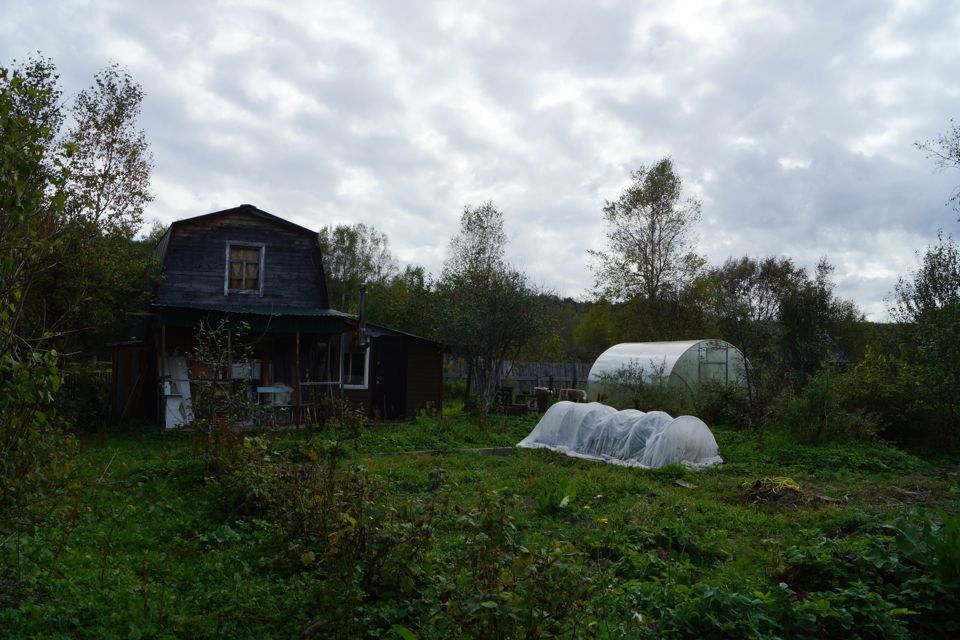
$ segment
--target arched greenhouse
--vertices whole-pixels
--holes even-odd
[[[638,343],[622,343],[609,348],[599,356],[591,368],[588,379],[588,400],[600,401],[618,408],[632,407],[630,386],[638,384],[664,384],[668,390],[683,394],[692,401],[707,384],[714,383],[738,386],[746,392],[746,372],[744,356],[738,348],[724,340],[703,340]]]

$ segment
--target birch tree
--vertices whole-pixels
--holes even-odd
[[[490,201],[478,207],[465,207],[461,219],[460,232],[450,241],[450,252],[444,266],[438,288],[441,305],[441,335],[467,362],[471,381],[476,394],[476,407],[482,423],[496,396],[505,364],[536,336],[538,326],[536,295],[525,275],[507,263],[505,257],[507,238],[503,228],[504,215]]]
[[[632,182],[615,201],[606,201],[603,212],[607,225],[607,251],[590,251],[594,259],[595,285],[598,295],[615,302],[641,298],[650,301],[662,300],[678,294],[704,264],[703,259],[694,252],[693,226],[700,220],[701,204],[697,199],[683,197],[682,180],[675,170],[671,158],[665,158],[650,167],[642,166],[631,174]]]

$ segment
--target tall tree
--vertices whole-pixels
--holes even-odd
[[[865,318],[853,302],[836,296],[832,276],[834,268],[824,256],[818,263],[812,275],[808,275],[805,269],[802,286],[784,299],[781,304],[780,321],[784,329],[783,342],[789,370],[795,386],[805,384],[824,362],[840,363],[847,360],[847,348]]]
[[[769,257],[759,260],[746,256],[739,258],[730,258],[722,266],[711,268],[706,277],[710,293],[708,297],[708,311],[719,335],[733,343],[744,355],[748,399],[751,409],[756,409],[761,376],[770,374],[773,362],[777,359],[784,330],[780,324],[781,308],[785,299],[800,289],[805,278],[805,273],[788,258]]]
[[[155,261],[132,237],[142,218],[143,207],[149,200],[149,150],[134,122],[143,93],[130,78],[113,67],[97,76],[97,86],[81,93],[71,110],[76,126],[64,132],[65,108],[61,103],[56,70],[51,62],[40,57],[10,69],[0,69],[0,120],[3,143],[0,147],[0,212],[0,256],[0,294],[7,323],[0,338],[0,353],[21,355],[52,348],[76,347],[76,336],[104,329],[138,303],[155,273]]]
[[[624,301],[639,297],[650,301],[661,300],[677,295],[703,265],[704,261],[693,250],[693,226],[700,220],[701,202],[692,198],[683,199],[682,180],[675,170],[671,158],[665,158],[650,167],[642,166],[631,174],[632,184],[626,188],[617,200],[607,202],[603,210],[607,225],[607,251],[590,251],[597,262],[594,267],[597,293],[612,301]]]
[[[436,336],[436,312],[435,291],[433,282],[422,266],[407,265],[403,271],[393,276],[383,285],[372,289],[368,302],[369,318],[373,322],[432,339]]]
[[[0,189],[0,256],[0,313],[0,358],[16,361],[38,349],[45,336],[43,331],[29,326],[25,318],[28,302],[42,295],[37,282],[57,263],[67,215],[64,185],[69,175],[63,150],[57,147],[56,141],[63,118],[55,67],[48,61],[40,58],[10,69],[0,67]]]
[[[149,286],[159,269],[150,248],[133,240],[142,225],[144,208],[152,201],[149,182],[153,161],[145,135],[138,123],[144,92],[138,83],[115,64],[96,74],[94,85],[78,94],[68,111],[72,125],[52,141],[65,169],[59,197],[63,198],[63,211],[57,223],[61,229],[57,258],[36,282],[45,295],[27,301],[25,318],[45,331],[60,336],[60,346],[73,349],[94,347],[115,331],[124,320],[123,313],[137,307],[149,292]]]
[[[103,231],[118,232],[130,238],[142,226],[144,207],[154,199],[149,187],[153,158],[143,130],[137,127],[144,94],[142,87],[127,73],[114,63],[96,75],[94,85],[78,94],[71,111],[73,124],[66,137],[71,149],[70,160],[71,182],[77,204],[81,206],[89,223],[99,225]]]
[[[482,421],[493,404],[505,363],[533,340],[538,330],[536,295],[524,274],[507,263],[504,256],[507,238],[503,228],[504,216],[490,201],[478,207],[466,206],[462,214],[460,231],[450,242],[449,255],[444,266],[438,288],[441,307],[441,333],[444,341],[455,348],[468,364],[470,378],[476,394],[477,409]]]
[[[605,298],[600,298],[592,304],[574,329],[574,339],[577,346],[586,356],[586,360],[595,360],[599,355],[616,341],[616,330],[612,305]]]
[[[948,131],[931,140],[915,143],[918,148],[926,152],[939,168],[944,169],[952,168],[960,170],[960,124],[951,119]],[[956,211],[960,212],[960,187],[958,187],[948,201]]]
[[[360,285],[366,284],[373,288],[382,288],[397,271],[396,263],[389,249],[387,236],[373,227],[359,223],[352,225],[326,226],[319,231],[321,249],[328,286],[330,302],[342,311],[357,312]]]
[[[59,352],[73,334],[120,315],[137,297],[121,293],[121,284],[141,292],[147,282],[133,283],[141,266],[127,254],[142,211],[130,206],[94,205],[96,193],[121,194],[126,189],[144,186],[149,172],[126,176],[124,168],[105,169],[124,153],[120,150],[125,134],[107,135],[104,117],[83,120],[82,113],[92,115],[117,105],[111,99],[83,101],[94,94],[82,93],[74,112],[82,128],[63,134],[64,113],[55,65],[40,57],[9,69],[0,67],[0,387],[0,486],[4,487],[0,501],[0,528],[7,524],[2,516],[10,512],[17,528],[30,521],[37,499],[48,504],[63,490],[71,439],[63,436],[64,419],[54,398],[61,384]],[[113,174],[115,184],[93,185],[87,178],[97,172]],[[136,92],[121,99],[134,101],[133,118],[143,93]],[[114,141],[105,147],[99,145],[98,131]],[[109,163],[97,160],[109,156]]]
[[[929,403],[935,407],[936,420],[940,422],[942,436],[953,444],[960,442],[960,431],[957,427],[957,420],[960,416],[960,304],[960,248],[952,237],[939,233],[937,242],[927,248],[922,257],[921,266],[906,278],[901,278],[895,288],[891,311],[891,315],[905,326],[914,347],[910,352],[912,362],[923,375],[923,390],[930,393]]]
[[[855,327],[863,318],[852,302],[836,297],[830,277],[833,267],[823,258],[812,276],[788,258],[769,257],[758,260],[745,256],[728,260],[721,266],[711,269],[705,278],[709,292],[708,313],[717,335],[730,341],[742,351],[747,359],[746,368],[749,403],[756,419],[782,387],[791,384],[798,386],[806,382],[824,361],[835,361],[842,358]]]

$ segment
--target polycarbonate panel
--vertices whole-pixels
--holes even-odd
[[[623,390],[604,386],[600,380],[602,374],[614,374],[622,368],[634,365],[643,367],[645,380],[649,383],[657,382],[659,375],[671,387],[695,396],[701,386],[708,381],[737,385],[745,388],[744,363],[742,353],[733,345],[723,340],[701,340],[639,343],[622,343],[611,347],[599,356],[591,368],[588,380],[588,400],[599,400],[602,396],[607,403],[620,408],[628,408]]]

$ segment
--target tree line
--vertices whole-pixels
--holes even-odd
[[[382,231],[364,224],[325,226],[318,231],[332,306],[355,313],[361,284],[368,286],[370,321],[443,342],[468,364],[470,404],[483,415],[491,407],[499,382],[495,377],[506,359],[591,361],[606,348],[619,342],[722,338],[741,348],[748,360],[748,393],[737,419],[762,426],[789,399],[827,406],[829,402],[803,397],[811,382],[828,375],[861,376],[841,403],[851,412],[886,407],[878,421],[885,433],[907,430],[919,415],[929,424],[947,424],[960,404],[957,339],[960,323],[960,258],[953,238],[942,234],[921,256],[921,267],[903,277],[890,295],[891,325],[868,323],[854,303],[836,295],[832,267],[825,257],[812,269],[782,255],[735,256],[713,266],[697,251],[696,232],[703,204],[685,194],[682,179],[669,156],[635,170],[623,191],[600,207],[606,226],[606,248],[588,254],[594,279],[592,290],[578,301],[538,287],[506,258],[505,212],[490,201],[465,206],[441,271],[433,275],[420,265],[399,266]],[[128,312],[138,310],[158,273],[153,248],[159,227],[141,238],[145,208],[153,198],[148,183],[153,162],[145,136],[137,122],[144,95],[141,87],[117,65],[96,75],[93,86],[64,103],[53,63],[40,57],[0,70],[0,116],[2,123],[0,251],[0,345],[7,412],[25,398],[10,385],[15,372],[64,363],[64,355],[90,354],[120,332]],[[960,166],[960,133],[953,122],[947,134],[917,145],[945,168]]]
[[[524,274],[505,262],[504,213],[491,202],[463,209],[459,233],[451,239],[446,263],[436,278],[417,265],[398,271],[384,234],[363,224],[322,228],[320,233],[331,296],[352,311],[361,282],[370,287],[370,320],[439,340],[467,361],[469,384],[481,411],[489,410],[500,381],[492,377],[506,359],[593,361],[604,349],[616,343],[709,338],[724,338],[740,347],[750,362],[747,401],[757,420],[766,408],[766,398],[788,384],[798,388],[825,361],[845,360],[848,353],[861,353],[866,326],[854,303],[835,296],[831,266],[824,258],[812,273],[785,257],[740,257],[712,266],[694,251],[694,233],[702,203],[683,196],[682,181],[669,157],[632,173],[632,182],[616,200],[608,201],[602,211],[607,223],[607,251],[593,252],[594,298],[578,301],[535,288]]]
[[[894,323],[869,323],[854,302],[836,295],[833,267],[825,256],[811,270],[786,256],[738,256],[713,266],[696,251],[696,227],[703,204],[684,195],[682,181],[669,157],[631,173],[631,181],[617,199],[605,203],[607,249],[591,253],[595,287],[585,300],[572,300],[538,288],[505,260],[504,213],[491,202],[464,208],[459,233],[452,238],[442,272],[436,278],[417,265],[398,271],[384,234],[364,224],[327,227],[321,233],[331,290],[349,311],[362,281],[371,288],[370,320],[442,341],[468,364],[473,401],[481,414],[490,409],[499,381],[491,377],[505,359],[591,361],[615,343],[712,338],[724,339],[739,347],[747,359],[747,397],[732,410],[741,423],[761,427],[773,421],[792,422],[811,439],[881,433],[893,437],[922,437],[955,444],[958,435],[952,421],[960,404],[960,352],[960,252],[951,237],[943,235],[920,256],[923,266],[899,279],[887,303]],[[924,144],[946,166],[958,166],[956,127],[952,134]]]

